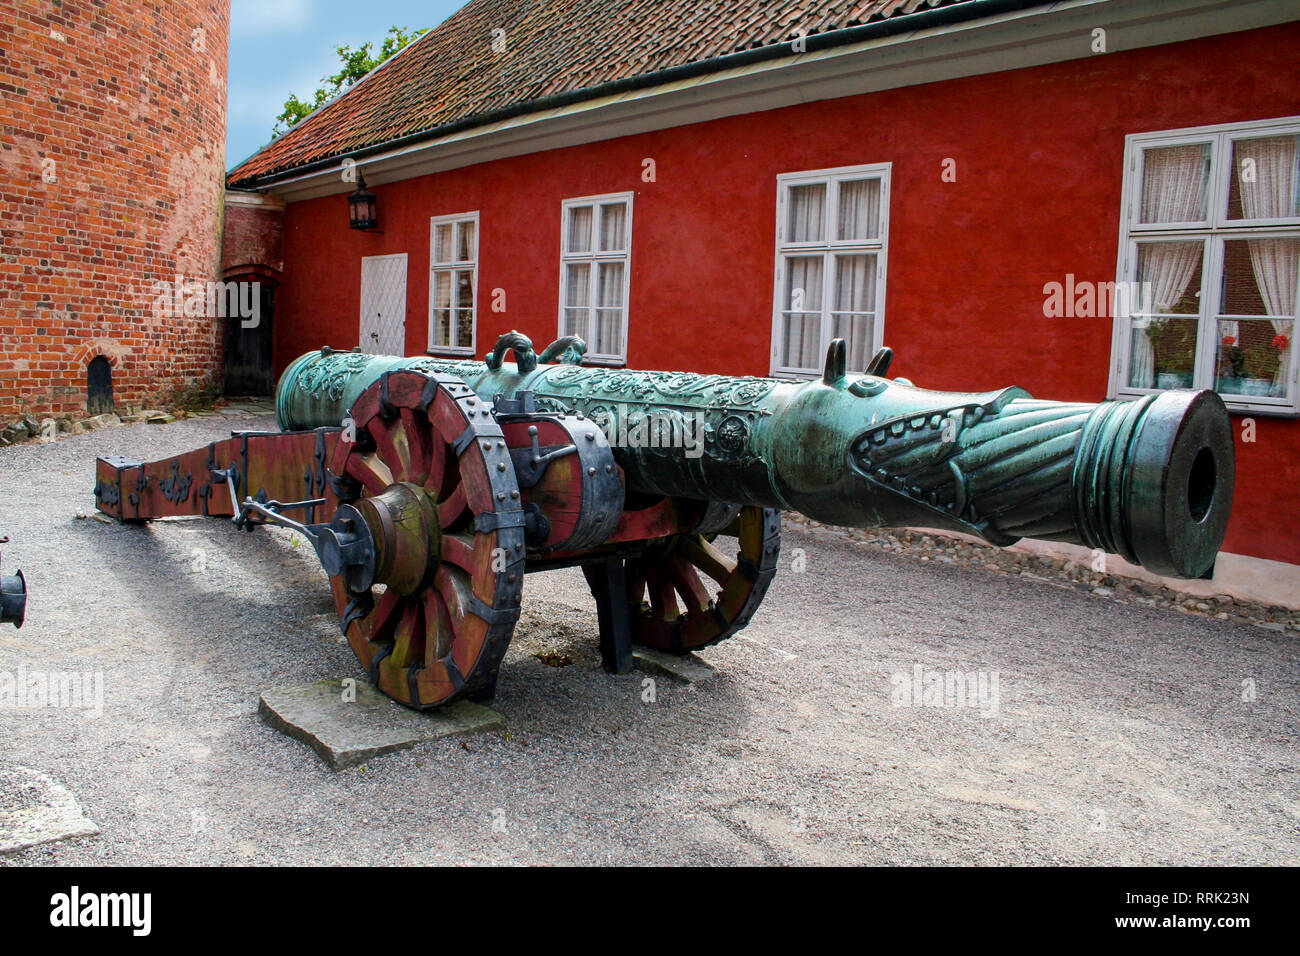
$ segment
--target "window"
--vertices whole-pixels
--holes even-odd
[[[626,359],[627,317],[630,271],[630,246],[632,222],[632,193],[619,194],[566,200],[562,205],[562,232],[559,335],[580,335],[588,345],[586,359],[597,364],[624,364]]]
[[[1126,142],[1124,198],[1117,277],[1129,290],[1130,308],[1116,311],[1110,394],[1131,397],[1166,388],[1214,388],[1233,410],[1293,415],[1297,410],[1295,327],[1300,261],[1300,117],[1283,120],[1129,136]]]
[[[777,228],[772,354],[772,374],[804,376],[819,373],[831,340],[838,337],[847,340],[849,370],[863,372],[882,340],[887,236],[889,164],[780,175],[778,179]]]
[[[429,351],[458,354],[473,354],[475,345],[478,232],[478,212],[431,218],[430,277]]]

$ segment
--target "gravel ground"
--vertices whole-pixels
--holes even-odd
[[[1297,642],[1284,631],[1178,612],[956,562],[922,561],[822,529],[789,526],[779,573],[763,607],[743,634],[703,654],[719,676],[691,687],[659,679],[650,695],[643,675],[610,676],[599,670],[594,607],[576,570],[532,576],[495,705],[508,719],[509,732],[432,743],[336,774],[306,747],[265,727],[255,714],[259,692],[271,686],[362,675],[338,630],[314,555],[277,528],[246,535],[211,519],[126,528],[90,519],[95,454],[158,458],[224,436],[228,428],[268,427],[267,419],[216,418],[124,427],[0,450],[0,526],[6,569],[23,568],[31,590],[27,625],[0,631],[0,669],[102,671],[106,688],[102,717],[76,710],[0,710],[0,764],[41,769],[71,789],[103,834],[0,858],[0,864],[455,863],[848,863],[1295,864],[1300,861]],[[997,706],[908,706],[902,695],[915,670],[975,672],[990,692],[997,678]]]

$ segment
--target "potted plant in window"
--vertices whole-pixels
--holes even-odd
[[[1191,387],[1193,379],[1193,366],[1195,355],[1195,330],[1193,322],[1167,319],[1156,319],[1150,323],[1147,333],[1153,352],[1154,367],[1156,371],[1156,387],[1163,389]]]
[[[1269,344],[1259,344],[1245,349],[1243,367],[1245,376],[1242,382],[1242,394],[1253,396],[1270,396],[1274,390],[1274,381],[1280,366],[1282,350],[1289,346],[1289,338],[1284,335],[1275,335]]]
[[[1216,389],[1226,394],[1244,394],[1243,387],[1245,352],[1240,345],[1236,336],[1224,334],[1220,341]]]

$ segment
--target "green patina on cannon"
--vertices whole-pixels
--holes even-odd
[[[779,556],[780,509],[792,509],[823,522],[857,527],[924,526],[966,531],[1003,546],[1026,536],[1071,542],[1117,554],[1159,573],[1194,578],[1211,568],[1228,523],[1234,472],[1232,433],[1224,404],[1214,392],[1168,391],[1131,402],[1063,403],[1037,400],[1019,388],[970,394],[929,391],[886,376],[891,353],[882,348],[864,375],[848,374],[844,342],[832,343],[821,379],[806,381],[582,366],[582,340],[562,338],[537,356],[528,337],[512,332],[483,361],[388,357],[325,349],[302,356],[286,369],[275,396],[281,433],[246,434],[152,465],[101,458],[96,489],[101,510],[127,521],[182,514],[226,514],[245,526],[270,521],[297,529],[313,542],[330,579],[344,631],[377,686],[406,705],[425,708],[494,693],[499,664],[519,613],[523,573],[580,564],[596,597],[605,666],[626,671],[633,643],[682,654],[728,637],[746,625],[764,596]]]

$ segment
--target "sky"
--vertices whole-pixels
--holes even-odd
[[[269,142],[275,121],[291,91],[304,101],[312,98],[323,77],[338,70],[337,45],[350,44],[354,49],[369,40],[378,48],[390,25],[414,29],[436,26],[463,4],[466,0],[232,0],[231,19],[227,149],[228,170]]]

